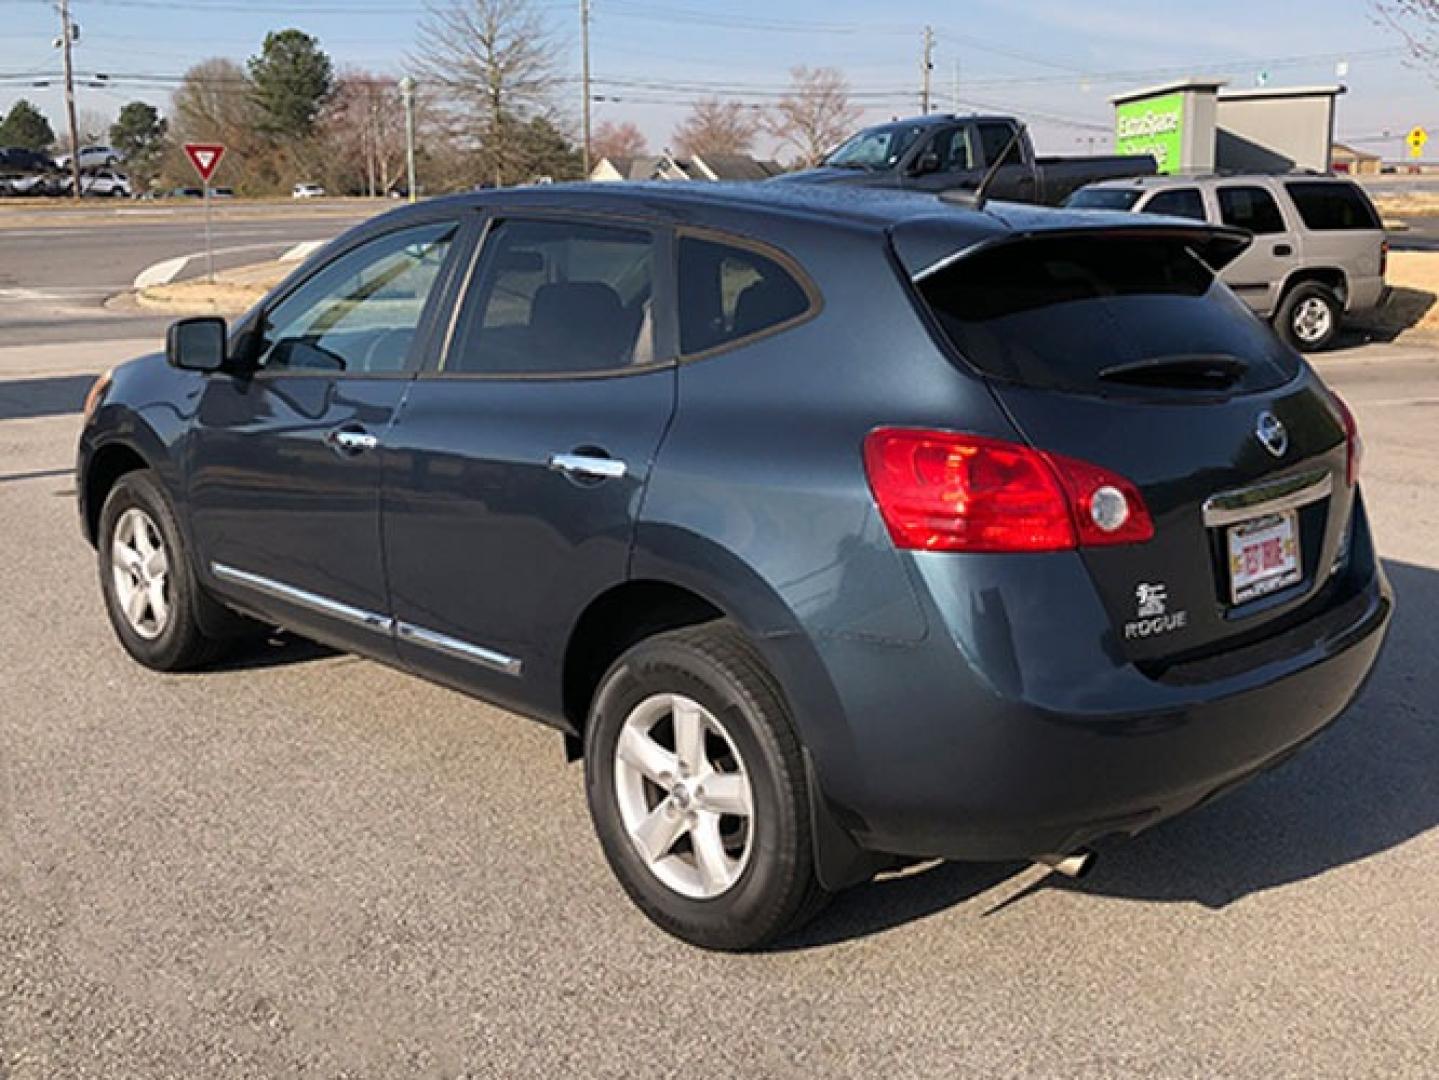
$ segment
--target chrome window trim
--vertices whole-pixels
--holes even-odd
[[[1297,475],[1215,495],[1206,500],[1203,507],[1204,524],[1208,527],[1223,527],[1270,514],[1295,510],[1330,497],[1333,491],[1333,476],[1328,470],[1316,470]]]
[[[281,582],[219,563],[211,563],[211,571],[220,580],[244,586],[278,599],[289,602],[379,633],[392,633],[395,622],[386,616],[339,602]]]
[[[400,638],[462,660],[474,662],[511,676],[519,676],[523,669],[522,661],[490,649],[400,621],[395,628]]]

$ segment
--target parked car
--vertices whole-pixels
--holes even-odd
[[[193,198],[202,199],[204,196],[204,189],[197,187],[181,187],[174,189],[168,193],[168,197],[173,198]]]
[[[1036,155],[1027,132],[1014,117],[965,117],[935,114],[869,127],[849,139],[827,157],[819,168],[775,176],[774,183],[835,183],[869,187],[895,187],[934,192],[976,189],[993,163],[1003,160],[989,192],[994,199],[1058,206],[1078,187],[1101,179],[1155,174],[1158,166],[1151,155],[1130,156],[1044,157]]]
[[[79,150],[79,162],[81,170],[104,169],[117,165],[123,160],[119,152],[107,146],[85,146]],[[56,165],[63,170],[71,169],[71,155],[67,153],[56,158]]]
[[[1305,351],[1321,351],[1335,342],[1345,317],[1368,313],[1385,300],[1388,243],[1380,216],[1362,187],[1350,180],[1312,174],[1172,176],[1096,184],[1075,193],[1067,205],[1074,209],[1117,210],[1173,216],[1241,228],[1256,236],[1251,249],[1224,269],[1222,279],[1293,345]]]
[[[292,192],[292,198],[297,199],[323,198],[326,194],[325,188],[317,184],[304,183],[295,185]]]
[[[50,176],[6,171],[0,171],[0,196],[39,196],[49,194],[54,183]]]
[[[403,207],[360,226],[313,258],[232,329],[212,317],[174,324],[165,353],[118,366],[88,396],[78,454],[78,504],[114,632],[136,661],[163,672],[203,666],[259,627],[276,624],[485,698],[554,726],[583,766],[589,806],[605,855],[630,896],[660,927],[707,948],[753,948],[801,924],[829,894],[909,858],[1036,859],[1070,873],[1084,868],[1092,840],[1141,832],[1284,760],[1342,713],[1375,663],[1392,606],[1359,486],[1361,444],[1351,412],[1208,269],[1243,256],[1249,238],[1210,224],[1012,208],[981,213],[910,195],[773,184],[508,189]]]
[[[0,171],[8,173],[37,174],[46,174],[56,171],[56,164],[49,156],[39,151],[18,147],[0,148]]]
[[[101,169],[81,174],[81,192],[83,196],[99,197],[130,198],[133,194],[129,178],[111,169]],[[74,180],[68,177],[61,181],[62,192],[69,194],[74,191]]]

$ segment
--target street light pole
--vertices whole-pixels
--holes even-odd
[[[399,87],[404,105],[405,113],[407,157],[407,176],[408,198],[411,203],[416,202],[415,115],[414,101],[416,86],[415,80],[407,75],[400,82]]]
[[[78,129],[76,114],[72,49],[77,30],[70,18],[69,0],[59,0],[58,5],[62,31],[60,43],[63,59],[64,90],[70,147],[73,196],[77,201],[82,198]]]
[[[590,26],[590,0],[580,0],[582,51],[582,113],[583,167],[585,179],[589,179],[591,170],[591,91],[589,30]]]
[[[921,99],[922,107],[921,111],[923,115],[928,115],[931,110],[931,82],[933,67],[934,34],[931,26],[926,26],[923,33],[922,70],[922,90]]]

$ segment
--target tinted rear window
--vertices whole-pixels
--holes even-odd
[[[1273,196],[1263,187],[1220,187],[1217,193],[1222,219],[1226,225],[1247,230],[1257,235],[1264,235],[1284,232],[1286,227],[1281,211]]]
[[[1206,220],[1206,212],[1202,196],[1198,189],[1188,188],[1159,192],[1143,208],[1144,213],[1155,215],[1164,215],[1180,217],[1201,221]]]
[[[1044,238],[1003,245],[961,260],[920,283],[920,290],[956,351],[979,371],[995,378],[1039,388],[1117,394],[1136,392],[1134,387],[1099,378],[1104,369],[1144,361],[1195,356],[1236,358],[1248,364],[1248,371],[1232,389],[1239,392],[1280,386],[1297,372],[1298,361],[1183,243],[1166,237]]]
[[[1088,188],[1074,193],[1065,204],[1068,208],[1125,211],[1131,210],[1143,193],[1138,189]]]
[[[1378,230],[1383,227],[1369,199],[1354,185],[1346,182],[1310,181],[1287,182],[1286,187],[1308,229],[1319,231],[1344,230]]]

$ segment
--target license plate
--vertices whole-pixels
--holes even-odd
[[[1228,545],[1232,602],[1238,606],[1301,581],[1297,515],[1294,511],[1255,519],[1235,525],[1228,530]]]

